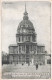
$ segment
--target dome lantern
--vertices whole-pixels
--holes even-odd
[[[28,14],[26,10],[26,2],[25,4],[25,10],[23,19],[26,20],[28,20]]]
[[[29,19],[28,14],[26,8],[26,3],[25,6],[25,10],[24,14],[23,19],[19,24],[17,29],[17,33],[26,33],[30,34],[31,33],[35,33],[35,30],[33,24]]]

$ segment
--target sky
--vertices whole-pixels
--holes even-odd
[[[50,20],[51,14],[50,16],[51,13],[50,8],[51,10],[51,6],[50,2],[46,1],[41,1],[43,2],[39,1],[26,1],[26,9],[28,13],[29,20],[33,23],[35,30],[35,31],[37,35],[37,42],[38,44],[42,44],[45,45],[45,51],[46,49],[49,54],[50,52],[50,35],[51,23],[50,25],[51,21],[50,23],[51,18]],[[5,51],[7,54],[9,52],[9,48],[8,48],[10,44],[16,44],[16,36],[17,30],[19,23],[23,20],[23,16],[25,9],[25,2],[23,1],[16,1],[12,2],[2,2],[2,51]]]

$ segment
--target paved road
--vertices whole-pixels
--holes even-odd
[[[17,78],[27,78],[36,79],[41,78],[46,79],[50,78],[51,74],[51,66],[49,65],[40,65],[42,66],[39,65],[37,70],[36,71],[36,66],[35,65],[31,65],[29,66],[26,64],[22,66],[21,64],[16,65],[12,64],[13,65],[3,65],[2,70],[2,78],[8,78],[8,79],[12,78],[16,79]]]

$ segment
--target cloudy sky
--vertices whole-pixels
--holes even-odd
[[[33,24],[37,35],[37,43],[40,44],[44,44],[45,45],[45,49],[49,52],[47,53],[50,53],[50,29],[51,25],[50,24],[50,9],[51,7],[50,2],[47,1],[43,2],[45,1],[40,2],[42,1],[37,2],[39,1],[34,1],[30,2],[26,2],[26,7],[28,14],[29,18]],[[19,2],[15,1],[17,2],[13,1],[15,2],[3,2],[2,5],[2,51],[4,51],[8,53],[8,46],[11,44],[16,44],[16,36],[18,25],[23,18],[23,14],[25,10],[25,2],[21,2],[17,1]]]

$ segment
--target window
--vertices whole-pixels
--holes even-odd
[[[28,36],[28,40],[30,41],[30,36]]]
[[[35,41],[35,37],[33,35],[32,37],[32,41],[34,42]]]
[[[17,52],[18,54],[18,51]]]
[[[23,45],[22,48],[23,51],[25,51],[25,45]]]
[[[27,37],[26,35],[26,39],[27,41]]]
[[[14,51],[13,47],[10,47],[9,50],[10,53],[13,53]]]
[[[25,24],[22,26],[25,27]]]
[[[29,47],[31,47],[30,49],[32,52],[32,45]]]
[[[20,36],[19,38],[19,43],[20,41]]]
[[[24,36],[22,36],[22,41],[24,41]]]
[[[36,46],[34,46],[34,52],[36,52]]]
[[[19,52],[21,52],[21,46],[19,44]]]

